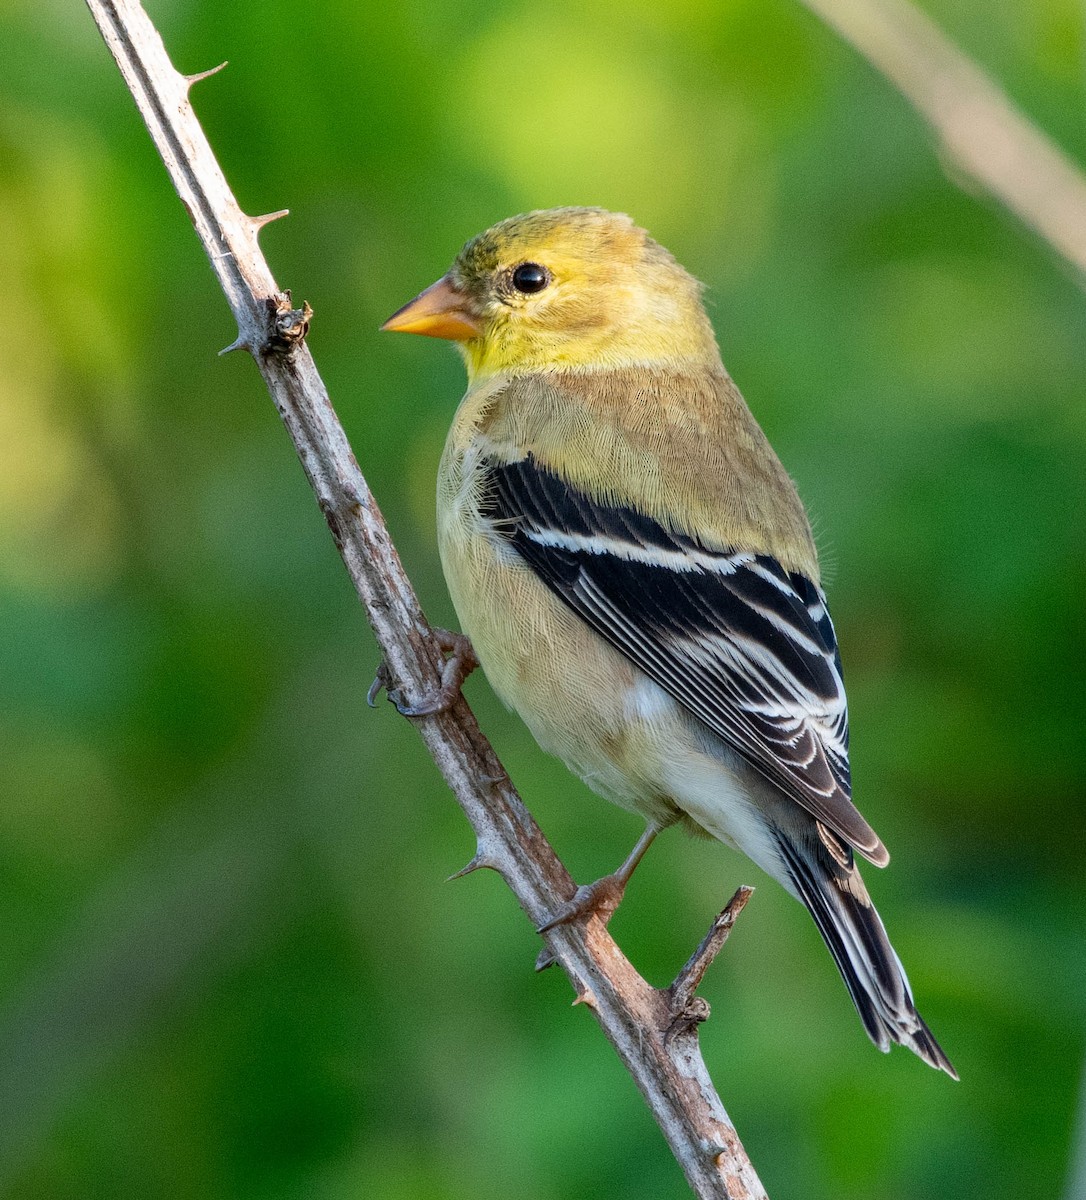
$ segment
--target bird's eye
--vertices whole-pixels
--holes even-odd
[[[548,285],[551,279],[550,274],[545,267],[533,262],[525,262],[516,267],[513,272],[511,278],[513,286],[519,291],[526,294],[538,293]]]

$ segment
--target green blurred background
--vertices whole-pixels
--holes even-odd
[[[771,1196],[813,1199],[1068,1195],[1086,1027],[1083,856],[1086,295],[1067,267],[1000,209],[948,182],[923,125],[885,82],[792,0],[558,0],[429,0],[415,5],[159,0],[150,9],[180,70],[231,67],[194,93],[199,114],[244,208],[293,212],[262,236],[276,278],[317,310],[310,344],[431,619],[454,623],[437,564],[431,499],[438,452],[464,381],[448,346],[377,335],[379,321],[442,272],[465,238],[511,212],[566,202],[629,210],[706,283],[726,362],[801,488],[819,532],[850,691],[857,800],[895,854],[891,870],[867,875],[927,1018],[963,1075],[957,1086],[900,1049],[884,1059],[868,1043],[811,920],[743,859],[671,833],[650,854],[612,928],[648,979],[666,983],[738,882],[764,883],[706,983],[705,1059]],[[562,975],[531,971],[539,942],[496,875],[442,882],[471,856],[471,834],[407,721],[362,703],[378,655],[342,566],[252,362],[215,354],[235,333],[207,263],[88,13],[74,0],[8,0],[0,20],[0,286],[7,314],[0,414],[0,1195],[31,1198],[628,1198],[688,1193],[638,1094]],[[1086,161],[1082,15],[1078,0],[937,0],[929,10],[1077,160]],[[545,758],[477,675],[466,691],[530,806],[579,880],[613,868],[640,829]]]

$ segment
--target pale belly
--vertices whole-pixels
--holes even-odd
[[[513,551],[483,536],[440,538],[442,562],[453,603],[489,681],[497,695],[523,719],[543,749],[559,757],[596,792],[616,803],[649,816],[663,815],[671,806],[644,773],[637,747],[631,745],[630,699],[652,683],[602,640],[545,587]]]

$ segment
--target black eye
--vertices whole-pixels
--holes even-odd
[[[522,293],[530,294],[539,292],[547,286],[551,279],[550,274],[545,267],[533,262],[520,263],[514,270],[511,277],[513,286]]]

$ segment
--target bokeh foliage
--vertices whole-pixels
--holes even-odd
[[[884,1059],[869,1046],[810,920],[766,882],[706,984],[705,1056],[771,1195],[819,1198],[1053,1197],[1066,1180],[1086,1025],[1083,869],[1086,294],[1051,253],[994,206],[948,182],[923,126],[890,87],[791,0],[426,1],[416,5],[159,0],[150,9],[182,71],[232,64],[195,93],[198,112],[244,207],[294,211],[262,238],[278,280],[316,308],[311,345],[432,620],[454,622],[436,563],[431,496],[436,460],[463,378],[447,347],[376,334],[382,318],[438,275],[465,238],[511,212],[563,202],[629,210],[706,282],[727,363],[801,487],[820,535],[850,689],[857,799],[896,857],[871,883],[925,1013],[963,1075],[956,1086],[900,1050]],[[471,855],[471,836],[406,721],[362,704],[377,654],[334,549],[251,362],[214,355],[234,334],[207,264],[88,14],[71,0],[8,0],[0,19],[0,285],[7,317],[0,415],[0,1194],[30,1198],[550,1198],[683,1196],[686,1188],[638,1097],[562,976],[530,971],[538,942],[496,876],[442,882]],[[1081,11],[1076,0],[937,1],[930,11],[1074,157],[1086,162]],[[763,882],[747,862],[673,833],[653,849],[613,927],[648,978],[666,981],[738,881]],[[467,690],[525,797],[579,879],[611,869],[639,831],[541,754],[477,676]]]

